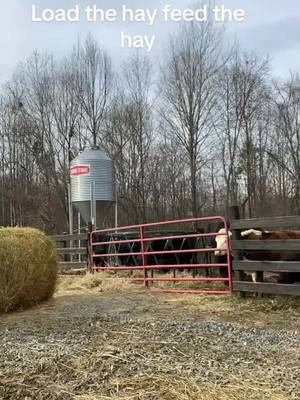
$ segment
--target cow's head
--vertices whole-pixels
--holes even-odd
[[[223,256],[227,254],[227,248],[226,243],[227,237],[225,228],[223,228],[218,231],[218,234],[215,239],[216,243],[216,248],[215,253],[214,251],[215,256]],[[232,234],[229,230],[228,233],[228,238],[230,238]]]

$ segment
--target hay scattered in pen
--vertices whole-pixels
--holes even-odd
[[[297,372],[299,353],[297,346],[298,334],[285,332],[277,333],[267,330],[241,328],[236,324],[229,325],[220,321],[215,330],[210,311],[208,321],[203,320],[201,315],[196,322],[188,316],[194,316],[216,299],[210,310],[214,307],[217,314],[222,306],[221,298],[188,296],[175,296],[186,302],[188,298],[192,313],[178,303],[172,304],[173,295],[155,296],[143,289],[139,293],[122,291],[114,289],[106,295],[96,293],[98,287],[92,287],[75,296],[62,296],[50,305],[42,305],[36,310],[5,317],[4,328],[9,327],[9,336],[2,344],[3,368],[0,375],[0,398],[48,400],[198,400],[295,400],[299,398],[299,384]],[[98,278],[105,279],[106,274],[98,274],[87,278],[86,286],[102,285]],[[224,298],[228,306],[237,318],[236,299]],[[245,300],[242,306],[255,309],[254,302]],[[125,312],[119,312],[119,306],[124,307]],[[233,348],[225,345],[233,342]],[[44,313],[45,309],[53,313]]]
[[[60,276],[57,294],[60,295],[80,293],[91,292],[101,292],[126,291],[136,289],[140,286],[142,286],[132,282],[130,279],[117,275],[119,274],[111,274],[104,272],[98,272],[94,273],[87,273],[86,275],[78,276]]]
[[[229,385],[222,387],[205,384],[200,384],[194,377],[172,377],[161,375],[160,376],[138,377],[134,379],[120,379],[112,382],[112,392],[115,391],[110,395],[101,395],[101,393],[94,395],[83,395],[75,396],[75,400],[151,400],[157,399],[162,400],[288,400],[288,397],[275,393],[269,390],[261,390],[245,384]]]
[[[188,316],[192,318],[200,316],[201,318],[208,317],[212,319],[243,323],[248,325],[259,327],[271,326],[275,328],[281,328],[300,329],[300,297],[275,296],[267,295],[262,298],[258,298],[251,295],[245,298],[241,298],[236,293],[230,296],[208,295],[200,295],[165,293],[160,291],[158,287],[149,286],[149,289],[145,288],[143,282],[132,282],[131,275],[126,277],[123,270],[120,276],[119,272],[115,274],[104,272],[92,274],[89,273],[84,276],[60,276],[56,296],[62,299],[65,296],[96,296],[97,300],[99,295],[108,296],[121,293],[130,296],[138,296],[138,299],[144,298],[154,299],[161,308],[169,310],[170,315],[181,316]],[[136,300],[142,304],[144,301]]]
[[[0,231],[0,312],[7,312],[19,308],[24,308],[49,299],[54,294],[58,271],[58,262],[54,246],[51,240],[47,238],[45,234],[37,229],[29,228],[2,228]]]

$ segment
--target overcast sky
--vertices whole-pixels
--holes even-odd
[[[59,57],[69,52],[78,37],[84,37],[89,32],[108,50],[114,62],[118,64],[133,50],[120,49],[120,32],[123,31],[127,34],[156,35],[154,46],[150,54],[154,61],[158,60],[163,54],[163,49],[171,32],[176,28],[176,24],[168,23],[158,20],[152,28],[143,23],[124,23],[120,22],[106,23],[89,23],[81,16],[81,22],[49,23],[44,22],[36,23],[31,20],[32,4],[36,4],[39,15],[44,8],[63,8],[68,9],[79,3],[81,11],[87,5],[95,4],[100,8],[115,8],[119,11],[122,4],[135,8],[161,8],[166,4],[183,9],[196,2],[189,0],[63,0],[1,0],[0,15],[0,82],[7,80],[17,64],[27,58],[35,48],[41,52],[46,51]],[[233,9],[242,7],[245,11],[245,22],[232,22],[227,24],[227,32],[228,38],[236,37],[244,50],[255,50],[261,53],[270,55],[275,76],[283,78],[288,76],[290,70],[300,71],[300,0],[216,0],[215,3]]]

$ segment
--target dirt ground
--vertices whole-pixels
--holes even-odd
[[[106,399],[181,400],[215,400],[300,399],[300,300],[291,298],[255,298],[241,299],[237,297],[198,296],[167,294],[130,283],[124,278],[97,274],[92,276],[62,277],[54,300],[27,310],[0,316],[1,345],[0,350],[0,399],[49,399],[102,400]]]

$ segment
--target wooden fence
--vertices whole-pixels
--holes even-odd
[[[231,207],[230,214],[230,229],[232,233],[230,243],[233,256],[233,260],[232,264],[233,270],[233,290],[239,292],[250,292],[271,294],[290,295],[300,296],[300,284],[285,284],[265,282],[252,282],[244,281],[245,272],[253,272],[260,271],[264,273],[300,272],[300,259],[297,261],[266,261],[262,260],[248,261],[244,259],[243,252],[251,250],[260,251],[274,251],[279,252],[288,251],[300,254],[300,240],[295,239],[291,240],[260,240],[256,241],[241,239],[240,232],[244,230],[254,229],[274,230],[300,228],[300,216],[265,218],[249,219],[239,220],[239,211],[237,207]]]
[[[84,233],[80,234],[69,234],[50,236],[50,239],[56,243],[57,252],[61,260],[59,265],[60,267],[60,272],[64,272],[72,270],[78,271],[87,269],[88,261],[88,234]]]

